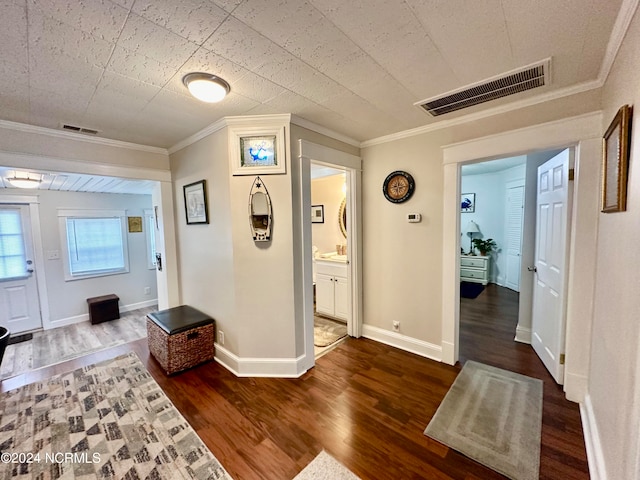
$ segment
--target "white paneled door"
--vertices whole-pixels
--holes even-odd
[[[29,210],[28,205],[10,205],[0,204],[0,325],[9,329],[12,335],[36,329],[42,326],[38,293],[36,280]]]
[[[524,185],[512,187],[507,189],[507,214],[506,237],[506,261],[505,286],[517,292],[520,292],[520,278],[521,266],[522,244],[522,237],[524,213]]]
[[[566,288],[572,187],[569,178],[570,150],[565,150],[538,168],[537,199],[537,219],[535,257],[535,266],[530,268],[535,274],[534,284],[532,324],[532,346],[558,384],[564,384],[564,357],[566,314]]]

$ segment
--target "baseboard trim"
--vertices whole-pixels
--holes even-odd
[[[518,342],[527,344],[531,344],[532,334],[531,328],[521,327],[519,324],[516,329],[516,335],[514,339],[514,340]]]
[[[363,337],[388,345],[440,362],[442,361],[442,347],[431,343],[413,338],[399,333],[386,330],[363,323]]]
[[[305,356],[291,359],[283,358],[243,358],[239,357],[223,347],[216,343],[215,346],[215,360],[237,377],[259,377],[282,378],[298,378],[308,370],[304,368]]]
[[[590,395],[587,393],[584,398],[584,402],[580,404],[580,410],[584,435],[590,475],[592,480],[607,480],[606,471],[603,453]]]
[[[120,307],[120,312],[127,312],[143,308],[146,308],[159,305],[158,304],[158,300],[157,298],[155,299],[149,300],[128,305]]]
[[[88,313],[70,317],[50,321],[47,325],[43,325],[43,329],[45,330],[81,323],[89,320],[89,314]],[[124,313],[143,308],[154,306],[158,304],[158,299],[153,299],[147,301],[121,306],[119,308],[120,313]]]
[[[587,376],[572,373],[565,370],[564,389],[567,399],[577,403],[584,403],[586,394],[587,394],[588,380]]]

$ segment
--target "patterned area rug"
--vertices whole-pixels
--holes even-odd
[[[359,478],[324,450],[293,479],[295,480],[359,480]]]
[[[167,397],[135,354],[131,353],[7,392],[0,396],[0,478],[37,479],[172,479],[232,479]]]
[[[542,414],[543,384],[541,380],[468,360],[427,427],[424,433],[486,466],[514,480],[534,480],[539,478],[539,469]]]
[[[321,317],[315,315],[314,320],[314,345],[317,347],[325,347],[334,343],[347,335],[347,328],[346,324]]]

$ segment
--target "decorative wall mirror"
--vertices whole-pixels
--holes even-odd
[[[341,203],[339,209],[338,217],[340,229],[344,237],[347,238],[347,231],[346,202],[346,198],[344,198]]]
[[[249,198],[249,215],[251,232],[254,241],[271,241],[272,216],[271,201],[267,189],[259,176],[254,179]]]

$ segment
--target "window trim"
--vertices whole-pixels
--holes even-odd
[[[144,225],[143,230],[145,233],[146,241],[147,263],[147,268],[150,270],[155,270],[156,266],[155,253],[152,248],[151,235],[153,235],[156,241],[155,230],[153,229],[154,219],[154,211],[151,209],[144,209]],[[153,243],[156,245],[155,240]]]
[[[65,281],[72,281],[114,275],[129,273],[130,271],[128,248],[128,237],[127,230],[126,211],[122,210],[103,210],[95,209],[89,210],[67,209],[58,209],[58,217],[61,240],[64,274]],[[67,218],[119,218],[120,222],[123,250],[124,268],[118,269],[99,271],[82,274],[72,274],[70,269],[69,246],[67,235]]]

